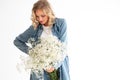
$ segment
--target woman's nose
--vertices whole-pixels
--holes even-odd
[[[44,19],[41,17],[39,17],[39,21],[42,21]]]

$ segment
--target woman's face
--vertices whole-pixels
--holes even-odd
[[[34,14],[36,14],[36,18],[39,23],[43,25],[46,25],[47,27],[47,22],[49,18],[42,10],[39,9],[35,11],[37,12]]]

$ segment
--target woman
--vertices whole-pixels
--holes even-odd
[[[21,34],[19,36],[18,35],[14,41],[15,46],[19,49],[27,54],[28,54],[28,52],[31,48],[27,45],[25,44],[32,38],[31,43],[33,39],[33,42],[37,44],[38,37],[47,37],[49,35],[53,35],[57,37],[58,37],[59,40],[66,43],[67,42],[66,38],[67,40],[67,27],[65,19],[60,18],[56,18],[52,10],[48,1],[46,0],[39,0],[33,5],[32,12],[32,16],[31,21],[32,19],[32,25],[26,30]],[[52,67],[49,69],[44,70],[44,75],[43,79],[46,80],[50,80],[49,75],[48,77],[48,73],[52,72],[56,69],[57,69],[59,77],[59,80],[70,80],[69,71],[68,56],[66,56],[63,62],[59,63],[56,67]],[[37,76],[35,72],[31,72],[30,79],[31,80],[42,80],[42,78],[38,77]],[[36,45],[32,44],[33,47]]]

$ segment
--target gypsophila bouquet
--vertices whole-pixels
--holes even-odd
[[[30,50],[29,51],[29,55],[25,62],[26,69],[38,70],[39,71],[45,70],[50,68],[53,67],[57,66],[58,64],[59,63],[64,60],[64,59],[66,55],[66,45],[60,41],[57,37],[53,36],[49,36],[46,38],[42,38],[38,39],[41,41],[39,41],[40,43],[35,46],[35,47]],[[53,74],[52,76],[55,78],[55,77]],[[58,80],[56,79],[58,78],[54,79],[52,80]]]

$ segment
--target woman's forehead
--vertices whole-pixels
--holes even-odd
[[[46,14],[45,10],[39,9],[38,8],[35,12],[37,16],[37,14],[40,15],[46,15]]]

